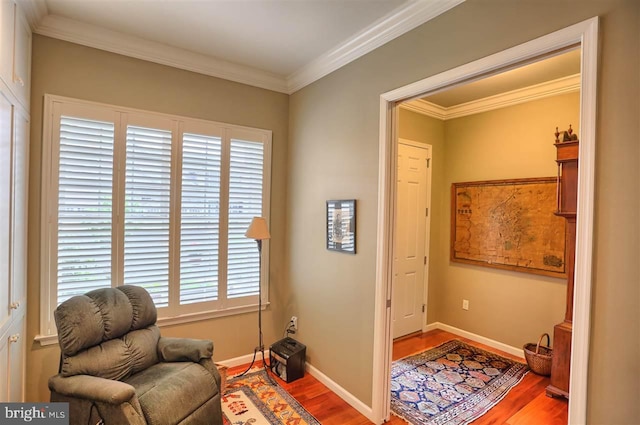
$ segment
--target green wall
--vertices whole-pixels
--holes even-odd
[[[289,96],[66,43],[35,35],[33,46],[29,237],[28,335],[31,340],[38,332],[39,289],[40,173],[43,93],[49,93],[274,130],[271,225],[271,305],[265,317],[265,342],[279,338],[288,315],[299,315],[299,339],[307,345],[308,361],[362,402],[371,405],[373,331],[376,263],[380,94],[596,16],[600,16],[600,50],[598,78],[596,183],[591,340],[587,415],[591,424],[634,424],[640,416],[640,379],[640,287],[639,236],[640,232],[639,145],[640,3],[635,0],[470,0]],[[255,345],[254,335],[243,330],[255,328],[255,313],[163,329],[164,334],[214,338],[217,360],[250,353]],[[352,256],[325,250],[325,203],[326,199],[357,198],[358,253]],[[35,341],[27,350],[27,400],[48,400],[46,381],[57,370],[58,346],[41,347]],[[460,294],[431,294],[453,305]],[[448,243],[448,233],[442,232],[438,244]],[[447,314],[436,307],[434,315]],[[448,203],[444,193],[439,202]]]
[[[449,256],[448,251],[443,252],[441,248],[447,236],[446,229],[440,225],[449,215],[448,205],[449,189],[446,184],[446,156],[447,146],[445,134],[445,121],[402,108],[399,108],[398,133],[399,138],[432,145],[431,173],[431,220],[430,224],[428,286],[426,317],[426,324],[434,323],[439,321],[441,304],[439,300],[442,295],[442,289],[446,287],[443,283],[440,264],[447,264]]]
[[[457,182],[539,177],[554,177],[557,173],[555,139],[554,133],[556,126],[565,129],[571,122],[575,128],[579,120],[579,93],[575,92],[447,121],[445,126],[446,142],[446,185],[449,189],[452,183]],[[553,326],[564,319],[567,280],[556,278],[448,262],[440,265],[443,286],[438,319],[442,322],[501,342],[519,348],[528,342],[534,342],[545,332],[553,336]],[[441,228],[446,229],[446,236],[440,250],[449,253],[450,217],[449,213],[442,215]],[[467,312],[461,309],[462,298],[470,300],[470,308]],[[448,192],[446,209],[450,212],[450,192]]]
[[[29,201],[28,312],[27,331],[31,341],[39,333],[40,273],[40,203],[43,97],[46,93],[110,104],[272,130],[273,134],[270,261],[270,296],[272,304],[263,314],[263,331],[266,342],[278,340],[286,323],[277,284],[285,279],[284,265],[286,169],[289,96],[273,92],[77,45],[35,34],[33,41],[31,108],[30,186]],[[214,359],[222,360],[249,354],[257,344],[257,313],[249,313],[186,324],[162,327],[162,335],[213,339],[215,348]],[[60,348],[56,345],[42,347],[34,341],[27,351],[27,387],[26,399],[30,401],[45,401],[50,398],[46,380],[57,372]]]
[[[300,338],[306,343],[311,363],[367,405],[371,405],[373,335],[377,230],[379,107],[381,94],[599,15],[600,19],[600,57],[598,77],[596,185],[591,341],[587,416],[592,424],[635,423],[640,415],[640,405],[637,401],[640,348],[639,235],[639,147],[638,143],[640,3],[634,0],[518,0],[468,0],[452,10],[381,47],[290,96],[287,260],[289,273],[288,288],[301,324]],[[353,257],[324,250],[324,201],[337,198],[358,199],[358,253]]]
[[[566,283],[564,279],[486,268],[449,261],[451,208],[450,191],[451,183],[458,182],[556,176],[557,170],[555,161],[554,132],[556,125],[566,129],[571,122],[575,128],[579,120],[579,92],[574,92],[459,118],[443,121],[400,108],[398,129],[399,137],[434,145],[432,164],[432,203],[427,324],[438,322],[498,341],[518,349],[528,342],[535,341],[544,331],[553,337],[553,326],[563,320],[565,311]],[[461,309],[462,299],[470,300],[470,309],[466,311]]]

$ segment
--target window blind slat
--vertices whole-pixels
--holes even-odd
[[[264,147],[262,143],[232,139],[230,147],[229,204],[227,278],[227,293],[228,298],[234,298],[258,294],[260,281],[259,254],[254,241],[243,236],[253,217],[262,215],[262,196]]]
[[[61,116],[60,124],[58,180],[57,273],[57,304],[61,303],[73,295],[81,294],[94,289],[111,285],[111,248],[110,237],[112,229],[112,196],[114,125],[110,123],[71,117]]]
[[[221,138],[188,133],[184,133],[182,143],[181,233],[180,258],[180,304],[188,304],[218,300],[218,255],[221,154],[222,143]]]
[[[149,291],[157,307],[167,307],[170,315],[207,309],[211,304],[201,307],[194,304],[257,295],[260,282],[260,260],[255,242],[243,236],[252,218],[263,215],[263,178],[265,143],[191,133],[180,134],[181,147],[172,146],[173,132],[151,126],[128,125],[123,133],[124,140],[115,140],[115,128],[132,116],[125,111],[118,115],[110,106],[102,116],[113,117],[113,122],[57,115],[52,115],[59,120],[59,140],[51,140],[59,145],[51,151],[60,155],[53,160],[58,173],[57,202],[57,243],[52,244],[57,250],[50,254],[52,275],[57,285],[52,301],[59,303],[74,295],[82,294],[94,289],[123,284],[141,285]],[[176,282],[169,282],[169,253],[174,253],[172,244],[178,245],[176,264]],[[116,198],[123,208],[122,227],[114,228],[112,220],[115,215],[112,205]],[[179,152],[181,179],[172,181],[173,151]],[[169,305],[169,284],[178,284],[178,305]],[[123,143],[123,165],[114,160],[114,146]],[[123,246],[123,263],[114,262],[115,246]],[[222,244],[225,248],[226,268],[219,265]],[[228,209],[222,215],[228,220],[220,223],[222,199]],[[228,192],[221,192],[222,181],[228,182]],[[179,208],[179,224],[171,215]],[[225,294],[219,292],[221,281],[227,289]],[[120,172],[125,182],[116,183]],[[226,242],[219,239],[222,231],[225,235]],[[170,233],[170,223],[178,231]],[[123,273],[124,280],[115,279]]]
[[[171,131],[130,125],[127,129],[126,136],[125,205],[124,246],[124,281],[128,284],[140,285],[150,291],[157,307],[168,307],[169,275],[168,269],[169,257],[170,187],[171,183]]]

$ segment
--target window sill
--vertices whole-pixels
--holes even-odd
[[[196,313],[188,314],[172,317],[159,318],[156,323],[161,328],[175,325],[191,323],[215,318],[235,315],[252,312],[258,310],[258,304],[254,305],[230,308],[223,310],[219,310]],[[42,346],[46,346],[58,344],[58,338],[57,333],[53,335],[36,335],[34,341],[39,343]],[[265,310],[270,303],[266,302],[262,304],[262,310]]]

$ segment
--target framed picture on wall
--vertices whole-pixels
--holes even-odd
[[[565,219],[554,214],[557,207],[557,178],[553,177],[452,183],[451,206],[451,242],[450,261],[563,278],[566,277],[565,262]]]
[[[326,246],[328,250],[352,254],[356,254],[356,203],[354,198],[350,200],[330,200],[326,202],[327,238]]]

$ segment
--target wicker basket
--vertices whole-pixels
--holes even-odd
[[[549,334],[543,333],[540,337],[537,344],[531,343],[525,344],[523,348],[526,360],[528,365],[533,372],[540,375],[547,376],[551,375],[552,355],[553,353],[551,348],[549,347],[550,343],[550,339]],[[542,339],[546,336],[547,340],[547,345],[545,346],[541,345]]]
[[[216,366],[221,377],[220,394],[224,394],[226,389],[227,373],[228,367],[223,365],[219,363],[215,363],[215,367]]]

